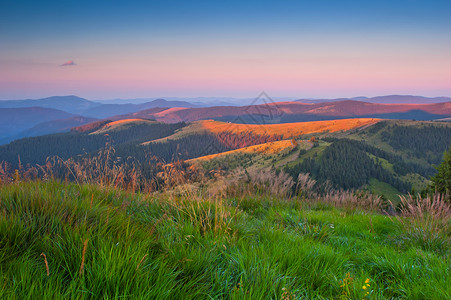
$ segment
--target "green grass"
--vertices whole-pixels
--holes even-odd
[[[399,221],[377,213],[350,209],[342,210],[323,203],[307,203],[296,199],[286,200],[254,196],[241,199],[202,199],[196,196],[175,198],[134,194],[87,185],[82,186],[52,182],[24,182],[0,187],[0,299],[281,299],[349,299],[451,299],[451,290],[449,233],[438,242],[430,243],[417,239],[404,230]],[[83,271],[81,272],[83,245],[88,240]],[[41,253],[46,253],[50,276],[46,274],[44,259]],[[361,289],[368,277],[370,286],[365,290]]]
[[[369,189],[372,193],[385,196],[386,198],[394,203],[398,203],[400,202],[399,195],[403,195],[398,190],[389,184],[384,182],[382,182],[374,178],[370,179]]]

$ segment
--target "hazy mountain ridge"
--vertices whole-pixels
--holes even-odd
[[[154,108],[166,108],[183,107],[194,108],[199,106],[188,102],[180,101],[168,101],[164,99],[157,99],[145,103],[137,104],[101,104],[101,105],[85,111],[81,113],[86,116],[98,118],[108,118],[117,115],[140,112],[141,111]]]
[[[72,95],[68,96],[54,96],[46,98],[38,99],[14,100],[6,100],[0,101],[0,108],[15,108],[38,107],[49,108],[61,110],[70,113],[75,114],[79,114],[84,111],[91,109],[102,104],[95,102],[82,98],[75,96]]]
[[[324,103],[319,100],[305,100],[273,102],[269,99],[263,104],[240,106],[202,106],[185,101],[175,100],[156,99],[145,103],[104,104],[87,100],[76,96],[58,96],[34,100],[20,100],[0,101],[0,117],[5,115],[5,109],[14,109],[15,120],[9,116],[5,116],[0,123],[0,143],[10,142],[14,138],[67,131],[69,125],[78,126],[100,119],[107,120],[115,120],[135,118],[152,119],[167,123],[188,122],[211,119],[228,122],[245,123],[286,123],[306,121],[314,121],[338,119],[361,117],[368,118],[404,119],[430,120],[443,119],[451,117],[451,98],[443,97],[430,98],[417,96],[401,96],[393,95],[369,98],[363,97],[357,97],[350,99],[334,99]],[[55,116],[49,111],[35,109],[33,114],[30,105],[38,106],[47,109],[58,109],[59,115]],[[408,101],[417,104],[387,104],[382,102],[404,102]],[[74,121],[71,117],[86,117],[85,121]],[[45,123],[39,128],[31,129],[40,123]],[[426,104],[418,104],[418,102],[437,102]],[[22,114],[20,109],[24,109]]]
[[[24,100],[10,100],[0,101],[0,145],[7,143],[19,138],[69,131],[73,127],[80,126],[101,119],[112,117],[119,115],[147,110],[154,112],[158,112],[167,108],[182,106],[187,107],[196,107],[196,105],[182,101],[167,101],[163,99],[157,99],[149,102],[138,104],[104,104],[87,100],[76,96],[56,96],[45,98],[32,100],[28,99]]]
[[[221,120],[240,123],[244,123],[245,119],[255,119],[251,122],[258,122],[259,118],[268,119],[275,123],[283,121],[283,117],[294,115],[299,115],[299,120],[294,119],[290,120],[291,122],[302,121],[302,117],[310,117],[309,121],[324,120],[325,117],[329,119],[334,119],[354,117],[374,117],[382,115],[401,114],[403,119],[409,119],[410,114],[412,115],[411,119],[416,119],[422,115],[417,112],[423,112],[427,115],[427,120],[445,118],[451,116],[451,102],[447,102],[428,104],[378,104],[352,100],[343,100],[345,101],[327,102],[312,104],[297,102],[280,102],[276,103],[237,107],[233,106],[215,107],[192,108],[168,110],[156,114],[149,111],[143,111],[133,114],[128,114],[117,117],[129,118],[133,117],[148,118],[152,118],[164,122],[190,122],[198,120],[215,119],[224,118]],[[316,115],[319,119],[314,119]]]
[[[14,135],[0,140],[0,145],[5,144],[10,142],[21,138],[39,136],[49,134],[59,133],[64,132],[69,132],[72,128],[86,124],[88,124],[96,121],[97,119],[93,118],[89,118],[81,116],[77,116],[69,118],[53,120],[40,123],[31,128],[18,133]]]
[[[351,100],[362,101],[371,103],[386,104],[427,104],[447,102],[451,102],[451,97],[429,97],[409,95],[384,95],[386,96],[366,97],[364,96],[347,98],[343,98],[327,99],[328,98],[320,99],[299,99],[295,101],[306,103],[336,102],[340,101]]]
[[[184,101],[168,101],[164,99],[156,99],[141,103],[136,104],[132,103],[122,103],[118,104],[114,103],[104,103],[91,101],[86,99],[70,95],[72,96],[55,96],[46,98],[31,100],[32,99],[20,100],[6,100],[0,101],[0,108],[15,108],[36,107],[51,108],[61,110],[69,113],[81,115],[86,117],[103,118],[121,114],[132,113],[147,109],[158,107],[172,108],[173,107],[197,107],[197,105]]]
[[[20,132],[28,129],[40,123],[45,122],[63,119],[70,118],[74,117],[74,115],[63,111],[51,108],[33,107],[28,107],[24,108],[0,108],[0,138],[5,138],[16,134]]]

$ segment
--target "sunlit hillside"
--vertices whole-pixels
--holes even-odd
[[[328,121],[301,122],[299,123],[273,124],[264,125],[256,124],[238,124],[210,121],[205,121],[202,123],[205,128],[214,133],[220,133],[226,131],[236,133],[251,132],[257,135],[282,135],[286,138],[315,133],[345,131],[377,123],[380,119],[368,118],[360,118],[358,119],[347,119]]]
[[[302,141],[284,140],[279,141],[270,142],[253,146],[246,147],[234,150],[224,152],[205,156],[200,157],[193,159],[185,161],[188,163],[193,163],[197,161],[207,160],[238,153],[258,153],[270,155],[272,154],[276,154],[283,150],[288,149],[292,149],[296,147],[298,143],[310,144],[311,148],[311,143],[307,141]]]
[[[140,119],[122,119],[124,120],[119,120],[111,122],[109,122],[104,125],[99,129],[91,133],[92,134],[104,134],[110,132],[108,131],[121,130],[126,130],[128,127],[138,125],[145,125],[154,124],[157,122],[148,120]]]
[[[330,133],[342,131],[346,131],[366,127],[374,124],[380,121],[380,119],[370,118],[357,118],[355,119],[348,119],[321,121],[305,122],[278,124],[240,124],[216,121],[211,120],[197,121],[166,138],[150,141],[142,144],[147,144],[151,142],[162,142],[168,139],[172,140],[181,138],[191,134],[208,133],[219,134],[223,133],[242,134],[251,133],[258,136],[266,135],[273,136],[281,136],[286,139],[303,135],[328,132]]]

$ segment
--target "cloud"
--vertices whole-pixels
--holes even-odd
[[[69,61],[68,61],[60,65],[61,66],[74,66],[77,64],[73,61],[71,60]]]

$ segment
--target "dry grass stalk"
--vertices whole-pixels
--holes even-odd
[[[432,236],[442,232],[448,235],[449,229],[449,224],[451,217],[451,204],[445,200],[449,197],[446,195],[437,194],[423,198],[419,196],[415,197],[410,194],[407,196],[400,196],[401,203],[400,208],[400,214],[397,218],[405,227],[410,228],[412,232],[420,233],[424,236]]]
[[[337,190],[331,189],[324,195],[315,195],[316,199],[313,201],[327,203],[339,208],[352,209],[361,209],[375,211],[382,211],[384,204],[382,199],[380,196],[367,193],[363,191],[341,190]]]
[[[39,255],[44,257],[44,261],[46,269],[47,276],[49,276],[49,268],[47,259],[45,254],[43,253],[42,253]]]
[[[84,271],[85,260],[85,256],[87,248],[88,243],[88,239],[87,238],[84,242],[82,255],[82,259],[79,271],[79,275],[82,276]]]
[[[435,220],[441,220],[445,223],[447,223],[451,216],[451,205],[446,200],[448,196],[440,194],[429,195],[425,198],[419,197],[414,197],[410,194],[407,196],[400,196],[401,203],[400,210],[402,216],[417,218],[421,219],[429,217]]]
[[[308,173],[299,173],[298,178],[296,186],[296,192],[298,195],[302,194],[306,196],[306,197],[310,197],[313,196],[314,192],[314,188],[316,184],[316,180],[310,178],[310,174]]]
[[[110,207],[107,208],[107,213],[105,225],[108,225],[109,221],[110,209]]]
[[[115,156],[115,149],[108,143],[106,147],[98,151],[96,155],[86,155],[65,160],[57,156],[47,158],[46,163],[43,165],[20,167],[16,172],[7,162],[0,162],[0,184],[4,184],[34,179],[48,180],[53,179],[57,179],[66,180],[66,182],[73,181],[79,184],[94,184],[99,186],[118,189],[122,189],[134,192],[138,191],[149,192],[170,188],[187,183],[194,182],[201,182],[205,176],[200,170],[193,166],[189,167],[182,161],[177,161],[171,164],[165,164],[155,157],[147,157],[146,162],[140,162],[130,157],[124,159]],[[162,170],[157,176],[147,177],[143,174],[145,169],[142,165],[151,165],[154,170]]]
[[[283,172],[276,173],[276,171],[268,169],[256,169],[249,171],[239,168],[237,170],[224,180],[223,189],[216,189],[216,195],[220,195],[232,197],[245,197],[253,194],[276,197],[284,199],[289,198],[291,195],[294,182],[290,176]]]
[[[167,217],[167,214],[165,213],[161,216],[163,217],[161,217],[155,222],[150,231],[150,235],[153,235],[156,229],[156,228],[161,221]]]
[[[149,254],[145,254],[142,258],[138,264],[136,268],[136,272],[138,270],[140,266],[148,255]]]

